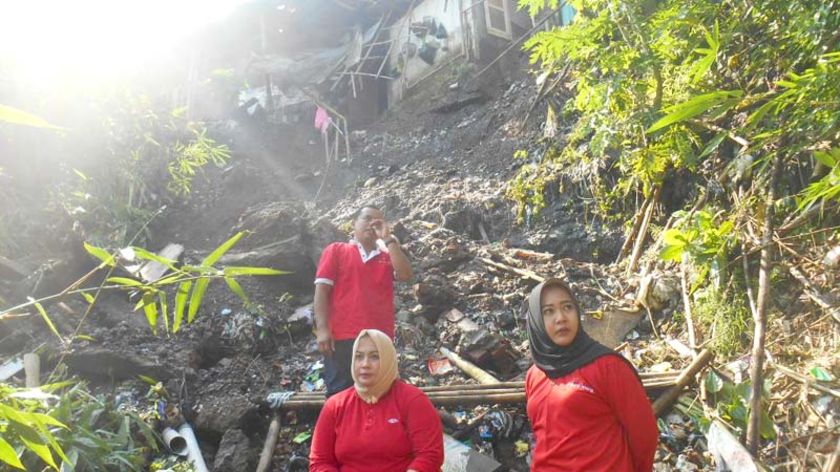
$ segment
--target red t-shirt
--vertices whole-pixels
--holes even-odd
[[[613,355],[601,357],[565,376],[552,379],[536,366],[530,368],[526,376],[527,413],[531,423],[536,441],[532,459],[532,469],[536,471],[562,471],[651,472],[658,441],[658,428],[649,399],[636,375],[625,361]]]
[[[316,283],[332,283],[332,289],[330,297],[329,321],[332,337],[337,340],[347,340],[354,339],[362,329],[378,329],[393,339],[395,327],[393,293],[394,270],[387,252],[383,251],[366,261],[362,260],[359,247],[353,243],[332,243],[324,249],[316,274]]]
[[[315,427],[310,454],[310,472],[404,472],[410,468],[421,472],[439,472],[443,463],[443,435],[441,422],[435,409],[428,397],[418,388],[397,379],[389,391],[375,404],[368,404],[359,397],[354,388],[347,389],[329,398],[321,412]]]

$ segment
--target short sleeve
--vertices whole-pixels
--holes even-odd
[[[320,284],[333,285],[338,275],[338,247],[337,243],[332,243],[326,247],[321,256],[319,264],[316,273],[315,284]]]

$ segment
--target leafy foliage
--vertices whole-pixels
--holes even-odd
[[[251,302],[236,277],[249,276],[268,276],[289,274],[289,272],[263,267],[214,267],[220,258],[234,246],[245,234],[241,232],[233,236],[211,252],[198,266],[177,266],[175,261],[164,258],[139,247],[132,247],[131,251],[138,259],[157,262],[166,266],[172,272],[165,277],[149,283],[126,277],[109,277],[106,281],[128,290],[135,290],[143,293],[134,310],[143,309],[148,323],[154,334],[158,333],[158,328],[162,323],[165,333],[177,333],[183,323],[185,312],[187,316],[187,323],[192,323],[199,311],[206,291],[212,280],[221,278],[235,295],[240,297],[247,307]],[[87,251],[105,264],[114,263],[114,256],[103,249],[90,245],[85,245]],[[177,285],[174,303],[171,312],[173,317],[170,323],[169,315],[170,311],[166,289]]]
[[[746,431],[749,412],[751,392],[751,384],[747,381],[737,384],[723,378],[713,371],[709,371],[705,379],[706,390],[710,395],[710,402],[714,405],[718,415],[729,424],[735,427],[740,432]],[[776,438],[776,432],[771,418],[764,402],[764,406],[760,418],[760,433],[763,438],[772,440]],[[763,398],[769,398],[769,392],[765,384]]]
[[[751,314],[742,297],[734,296],[728,292],[711,286],[697,290],[694,296],[694,312],[697,322],[705,328],[707,337],[710,341],[710,347],[716,352],[724,356],[730,356],[742,353],[749,344],[749,334],[753,327]]]
[[[724,210],[734,204],[726,196],[726,187],[768,182],[769,158],[780,154],[787,170],[805,172],[815,167],[811,157],[837,147],[840,112],[840,51],[834,51],[840,24],[840,10],[826,3],[806,0],[763,2],[760,9],[743,2],[706,0],[651,2],[644,0],[572,0],[577,15],[571,25],[538,33],[525,44],[533,63],[550,76],[559,74],[568,64],[574,96],[565,102],[564,117],[572,126],[570,134],[540,145],[557,151],[531,154],[542,156],[534,166],[525,166],[511,185],[510,197],[538,212],[548,183],[562,178],[584,182],[603,216],[624,214],[627,198],[639,193],[649,195],[655,185],[680,184],[683,199],[711,189]],[[799,209],[837,196],[834,172],[810,183],[785,178],[782,195],[803,195]],[[533,14],[557,6],[557,1],[520,0],[518,5]],[[750,172],[738,179],[729,178],[731,167],[748,161]],[[578,172],[584,162],[590,173]]]
[[[34,455],[47,465],[57,470],[56,457],[65,461],[69,460],[62,447],[56,439],[56,429],[67,429],[66,425],[50,414],[46,402],[52,395],[33,390],[18,390],[0,382],[0,434],[0,460],[18,469],[26,470],[20,455],[27,454]]]
[[[215,141],[207,136],[206,129],[196,130],[194,140],[186,144],[176,143],[174,150],[174,159],[169,163],[168,168],[171,178],[167,188],[175,195],[189,195],[191,188],[191,183],[197,172],[210,162],[219,167],[226,163],[231,156],[227,147],[218,145]]]
[[[64,382],[44,386],[40,389],[17,389],[5,384],[0,385],[0,460],[12,467],[24,470],[39,470],[46,466],[55,470],[96,471],[142,471],[148,451],[157,451],[157,443],[153,429],[135,412],[119,409],[104,398],[91,395],[83,383]]]
[[[678,262],[686,261],[700,268],[700,275],[695,285],[699,285],[711,271],[716,275],[716,282],[719,287],[726,279],[726,270],[728,263],[728,255],[737,240],[732,219],[720,221],[724,215],[720,212],[715,216],[704,210],[692,213],[680,212],[673,214],[677,221],[676,227],[666,231],[663,238],[664,246],[660,254],[662,259]]]
[[[229,149],[211,138],[202,124],[189,122],[183,118],[181,109],[162,113],[146,97],[125,95],[116,97],[103,126],[107,152],[85,169],[67,169],[67,181],[56,192],[53,198],[54,204],[73,220],[83,239],[102,245],[125,245],[139,232],[141,245],[147,235],[145,225],[157,210],[174,199],[189,195],[194,177],[208,164],[221,166],[230,159]]]

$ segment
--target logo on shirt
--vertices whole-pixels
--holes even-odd
[[[386,421],[391,424],[395,424],[399,423],[399,419],[395,418],[391,418]]]
[[[586,392],[592,394],[596,393],[595,392],[593,388],[587,385],[575,382],[570,382],[566,384],[566,385],[571,388],[577,390]]]

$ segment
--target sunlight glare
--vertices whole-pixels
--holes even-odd
[[[203,26],[222,19],[244,0],[148,0],[141,2],[130,2],[123,0],[0,0],[0,58],[3,64],[24,70],[33,78],[84,71],[85,75],[113,75],[141,68],[171,53],[187,36]]]

